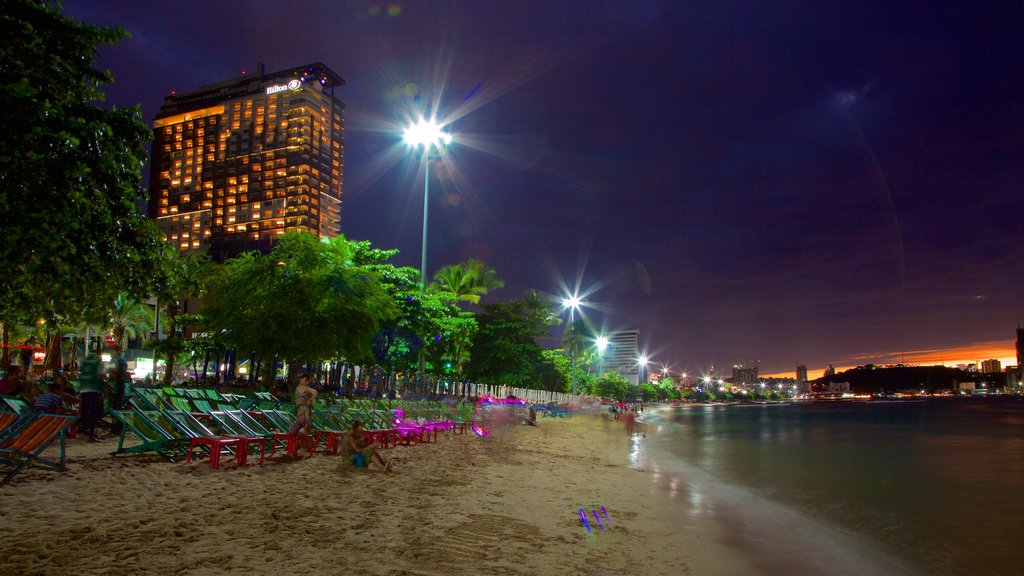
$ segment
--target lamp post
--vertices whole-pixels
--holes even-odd
[[[421,118],[418,123],[408,126],[404,131],[403,138],[406,143],[412,147],[423,146],[423,154],[425,173],[424,183],[422,237],[421,242],[420,293],[421,303],[425,295],[427,267],[427,242],[428,222],[430,166],[430,154],[433,148],[441,148],[453,142],[451,134],[442,131],[442,127],[436,124],[433,120],[429,121]],[[420,382],[425,385],[425,360],[422,348],[419,354],[419,370]]]
[[[452,143],[452,135],[443,131],[441,126],[437,125],[434,121],[428,121],[421,118],[418,123],[407,127],[404,132],[404,141],[414,148],[422,145],[424,150],[423,154],[425,171],[424,188],[424,200],[421,251],[421,287],[421,298],[425,293],[426,279],[427,249],[429,182],[429,164],[431,150],[435,147],[439,149]]]
[[[578,295],[574,294],[562,300],[563,308],[568,308],[570,315],[571,353],[572,362],[571,365],[571,391],[572,395],[576,396],[576,347],[575,334],[574,311],[580,306],[581,302]]]

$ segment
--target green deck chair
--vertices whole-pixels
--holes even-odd
[[[167,419],[166,415],[158,411],[142,411],[135,409],[131,410],[114,410],[109,412],[123,424],[117,448],[114,454],[134,454],[150,452],[157,453],[172,463],[176,457],[182,457],[186,455],[190,438],[183,433]],[[126,434],[129,430],[142,442],[138,445],[125,447]]]

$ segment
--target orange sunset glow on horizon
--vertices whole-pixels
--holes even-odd
[[[1016,353],[1013,340],[981,342],[954,348],[880,353],[866,353],[839,359],[832,364],[837,373],[867,364],[884,365],[894,364],[915,365],[941,365],[953,367],[964,364],[976,364],[983,360],[996,359],[1000,361],[1003,369],[1017,364]],[[795,367],[793,371],[762,374],[763,378],[795,378]],[[808,366],[808,379],[816,379],[823,375],[825,366],[815,367]]]

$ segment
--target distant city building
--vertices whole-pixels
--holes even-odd
[[[759,370],[759,363],[754,361],[745,360],[733,365],[733,370],[732,383],[736,385],[750,385],[758,382]]]
[[[806,365],[797,365],[796,372],[796,381],[799,383],[803,383],[808,381],[808,370]]]
[[[981,368],[981,373],[997,373],[1002,371],[1001,361],[997,359],[989,359],[980,362]]]
[[[334,97],[334,88],[346,82],[323,64],[317,63],[266,74],[260,64],[255,73],[204,86],[195,91],[167,96],[153,122],[154,138],[152,149],[149,212],[172,243],[182,252],[207,251],[216,259],[224,259],[245,250],[268,251],[277,237],[287,231],[303,230],[325,238],[339,235],[343,172],[343,103]]]
[[[832,364],[828,364],[825,368],[823,374],[824,377],[828,377],[836,375],[836,371]]]
[[[1024,329],[1019,326],[1016,331],[1017,335],[1016,344],[1016,356],[1017,364],[1024,372]],[[1024,377],[1024,373],[1022,373],[1022,377]]]
[[[634,329],[616,331],[607,335],[608,344],[603,355],[603,371],[614,371],[625,377],[631,384],[638,385],[640,376],[638,363],[639,355],[639,330]]]

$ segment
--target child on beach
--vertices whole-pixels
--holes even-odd
[[[386,471],[389,469],[390,464],[385,462],[379,452],[372,444],[371,440],[365,435],[362,427],[362,423],[358,420],[354,420],[349,435],[345,437],[345,444],[348,452],[352,454],[353,463],[358,467],[366,467],[372,458],[376,458],[381,467]]]

